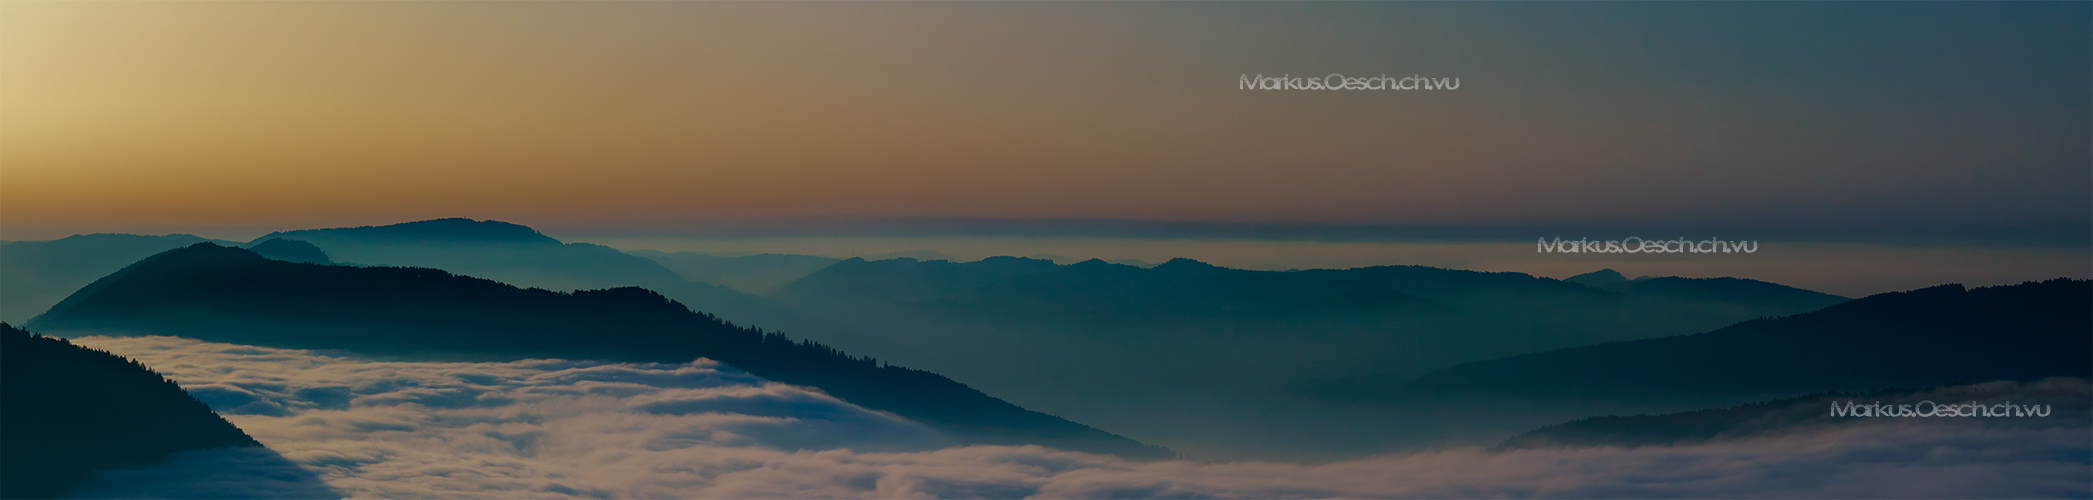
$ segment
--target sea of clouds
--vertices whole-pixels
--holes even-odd
[[[917,498],[1659,497],[1964,498],[2093,497],[2093,433],[2082,418],[2058,419],[2058,425],[1959,425],[1886,419],[1795,434],[1687,446],[1494,452],[1471,448],[1397,454],[1326,464],[1143,462],[1035,447],[963,446],[929,428],[837,400],[819,392],[771,382],[705,359],[686,364],[630,364],[558,360],[471,363],[387,362],[338,353],[261,348],[166,337],[87,337],[75,342],[137,359],[170,377],[267,446],[267,450],[213,450],[180,454],[164,466],[108,473],[76,496],[484,498]]]

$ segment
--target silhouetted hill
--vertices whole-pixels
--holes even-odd
[[[1657,278],[1623,291],[1610,291],[1517,273],[1491,273],[1407,266],[1289,272],[1238,270],[1178,258],[1148,269],[1091,260],[1064,266],[1040,259],[995,257],[973,262],[851,259],[820,269],[775,294],[811,313],[838,320],[880,317],[876,325],[909,325],[907,329],[834,334],[833,340],[930,366],[946,366],[928,346],[949,346],[950,361],[999,369],[1047,364],[1094,370],[1120,353],[1131,364],[1191,380],[1210,380],[1214,370],[1233,370],[1246,377],[1328,377],[1399,371],[1406,377],[1465,361],[1593,343],[1705,331],[1748,319],[1811,311],[1846,299],[1752,280]],[[1080,374],[1023,373],[1013,377],[1057,382]],[[1096,377],[1107,385],[1131,375],[1121,372]],[[1162,366],[1179,360],[1197,366]]]
[[[1303,276],[1368,283],[1467,308],[1513,310],[1538,306],[1549,314],[1584,314],[1590,317],[1661,323],[1656,331],[1703,331],[1745,319],[1812,311],[1848,300],[1843,297],[1755,280],[1732,278],[1643,277],[1602,288],[1509,272],[1480,272],[1413,266],[1382,266],[1341,270],[1311,270],[1298,272]],[[1616,336],[1616,340],[1648,336],[1645,332]],[[1645,328],[1637,325],[1614,325],[1613,330]],[[1573,306],[1576,310],[1560,311],[1563,305]],[[1586,282],[1596,278],[1588,273]]]
[[[826,346],[722,322],[648,290],[632,287],[567,293],[530,289],[424,268],[326,266],[269,260],[246,250],[201,244],[153,256],[94,283],[33,322],[32,327],[65,333],[168,334],[219,342],[303,349],[339,349],[372,355],[454,360],[556,358],[682,363],[705,356],[775,381],[815,387],[858,405],[897,414],[942,429],[970,442],[989,444],[1039,444],[1067,449],[1145,457],[1169,456],[1171,452],[1004,402],[939,375],[849,356]]]
[[[120,234],[91,234],[74,236],[50,241],[22,241],[0,242],[0,321],[20,324],[41,313],[67,296],[97,279],[153,254],[210,240],[189,234],[150,236]]]
[[[1058,265],[1067,265],[1083,261],[1085,259],[1079,259],[1062,255],[1047,253],[1042,253],[1024,256],[1027,258],[1050,261]]]
[[[1915,412],[1939,412],[1943,405],[1979,404],[2001,416],[1917,419],[1899,416],[1903,423],[1922,422],[1946,425],[2007,425],[2069,427],[2086,427],[2093,409],[2093,383],[2078,378],[2055,378],[2027,383],[2000,382],[1942,387],[1922,390],[1892,389],[1861,392],[1828,392],[1748,404],[1659,415],[1599,416],[1543,427],[1504,440],[1494,450],[1607,446],[1626,447],[1687,445],[1772,435],[1818,431],[1840,426],[1886,423],[1897,419],[1869,416],[1832,416],[1833,405],[1882,405],[1893,408],[1905,406]]]
[[[256,447],[260,444],[185,392],[180,386],[134,361],[102,351],[76,346],[65,340],[33,334],[8,324],[0,324],[0,444],[0,498],[57,498],[91,478],[95,470],[146,466],[160,461],[172,452],[227,447]]]
[[[1720,278],[1644,277],[1628,279],[1610,268],[1567,278],[1563,281],[1602,290],[1690,299],[1725,300],[1743,298],[1772,303],[1789,303],[1801,305],[1827,305],[1844,300],[1835,296],[1756,280],[1724,277]]]
[[[295,239],[310,242],[336,261],[366,265],[424,267],[516,285],[553,290],[584,290],[635,286],[651,289],[698,309],[738,322],[774,325],[787,325],[796,315],[765,299],[712,284],[689,281],[655,261],[604,246],[584,243],[564,243],[524,226],[504,222],[451,218],[378,226],[301,230],[273,233],[254,240],[257,244],[272,239]]]
[[[1630,280],[1611,268],[1578,275],[1564,279],[1565,282],[1575,283],[1599,289],[1612,290],[1622,290]]]
[[[1917,290],[1880,294],[1794,316],[1747,321],[1707,333],[1592,345],[1465,364],[1427,374],[1403,385],[1388,396],[1412,402],[1511,397],[1527,400],[1561,400],[1585,403],[1650,401],[1677,398],[1784,395],[1833,390],[1861,390],[2003,380],[2031,380],[2049,377],[2093,377],[2093,282],[2060,278],[2045,282],[1971,289],[1952,284]]]
[[[653,260],[687,280],[725,286],[745,293],[767,295],[813,272],[838,262],[835,258],[804,255],[774,254],[761,254],[731,257],[689,252],[667,253],[649,250],[634,250],[626,252]]]
[[[859,255],[854,257],[870,261],[875,261],[897,259],[911,259],[924,261],[951,260],[949,256],[941,252],[930,250],[908,250],[865,255]]]
[[[1624,292],[1681,299],[1720,300],[1737,300],[1742,299],[1775,304],[1791,304],[1803,307],[1812,306],[1822,307],[1845,301],[1842,297],[1756,280],[1726,277],[1713,278],[1643,277],[1626,282],[1621,288]]]
[[[327,264],[332,263],[331,259],[319,248],[307,242],[296,240],[280,238],[272,238],[250,245],[248,249],[268,258],[292,262]]]
[[[408,244],[454,244],[463,243],[486,244],[523,244],[528,245],[561,244],[558,240],[546,236],[526,226],[497,221],[477,221],[466,218],[445,218],[380,226],[362,226],[347,228],[315,229],[273,232],[254,241],[264,241],[277,238],[327,242],[350,241],[363,244],[393,243]]]

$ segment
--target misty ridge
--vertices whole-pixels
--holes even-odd
[[[139,362],[100,350],[75,345],[66,340],[35,334],[0,322],[0,443],[0,465],[7,472],[0,480],[0,495],[9,498],[56,498],[94,480],[97,471],[148,466],[179,452],[246,447],[251,460],[288,464],[177,385]],[[336,497],[310,475],[293,469],[289,482],[302,483],[305,493]]]
[[[1879,294],[1792,316],[1750,320],[1705,333],[1588,345],[1462,364],[1414,377],[1392,374],[1372,375],[1298,384],[1299,391],[1346,411],[1387,416],[1414,415],[1413,424],[1436,429],[1429,433],[1442,439],[1465,435],[1468,443],[1495,438],[1489,436],[1588,416],[1678,412],[1833,391],[1862,391],[2003,381],[2035,381],[2054,377],[2093,378],[2093,362],[2081,354],[2093,350],[2093,281],[2062,279],[1974,289],[1953,285]]]
[[[1181,258],[1147,269],[1092,260],[1065,266],[1037,259],[997,257],[969,263],[848,260],[821,270],[779,291],[778,298],[811,311],[861,317],[887,310],[898,325],[951,323],[972,338],[939,340],[978,341],[990,335],[1020,339],[1053,335],[1055,342],[1082,342],[1067,333],[1107,338],[1121,349],[1138,348],[1140,342],[1276,341],[1258,346],[1261,355],[1273,349],[1312,349],[1330,339],[1352,353],[1334,351],[1301,353],[1339,370],[1395,365],[1417,370],[1503,354],[1717,328],[1739,320],[1808,311],[1845,300],[1839,297],[1750,280],[1661,278],[1639,280],[1635,289],[1607,290],[1515,273],[1488,273],[1409,266],[1281,272],[1228,269]],[[1345,359],[1370,346],[1369,359]]]
[[[1459,365],[1395,384],[1391,377],[1347,379],[1326,388],[1331,397],[1408,403],[1506,398],[1627,404],[1715,396],[1742,400],[1812,391],[1912,387],[1999,380],[2029,381],[2050,377],[2093,377],[2093,361],[2082,355],[2093,347],[2093,282],[2061,278],[2048,281],[1969,289],[1955,284],[1875,295],[1792,316],[1751,320],[1701,334],[1598,344]]]
[[[1148,268],[1090,260],[1062,266],[1042,259],[995,257],[973,262],[845,259],[793,283],[772,296],[827,322],[809,330],[829,344],[948,374],[1021,404],[1209,456],[1257,457],[1277,453],[1303,458],[1354,456],[1431,437],[1413,422],[1329,402],[1297,387],[1317,381],[1386,374],[1398,380],[1464,362],[1587,344],[1707,331],[1742,320],[1812,311],[1845,298],[1752,280],[1664,278],[1637,279],[1632,286],[1597,287],[1516,273],[1491,273],[1408,266],[1282,272],[1229,269],[1181,258]],[[1270,430],[1300,421],[1315,421],[1326,432]]]
[[[48,241],[0,241],[0,293],[6,300],[0,302],[0,320],[12,324],[23,324],[86,285],[141,259],[171,249],[207,241],[231,246],[237,243],[185,234],[150,236],[122,234],[86,234]]]
[[[290,261],[431,268],[526,287],[565,291],[641,287],[723,320],[788,332],[848,351],[943,374],[1027,408],[1220,455],[1257,456],[1274,450],[1318,456],[1337,445],[1361,454],[1387,445],[1388,434],[1416,433],[1379,423],[1379,415],[1329,407],[1297,386],[1321,380],[1384,374],[1413,375],[1463,362],[1590,343],[1706,331],[1745,319],[1807,312],[1845,299],[1753,280],[1648,278],[1628,284],[1564,282],[1517,273],[1488,273],[1409,266],[1287,272],[1243,271],[1180,258],[1159,265],[1119,264],[1041,254],[1034,258],[998,257],[963,263],[906,257],[878,260],[782,255],[712,255],[619,250],[596,245],[563,243],[527,227],[494,221],[439,219],[390,225],[274,232],[245,245],[260,254]],[[1324,418],[1333,412],[1353,418],[1313,440],[1261,431],[1300,418]],[[696,279],[709,279],[771,294],[760,297]]]
[[[763,380],[720,363],[611,363],[598,361],[430,362],[390,361],[334,352],[288,350],[154,336],[79,338],[85,346],[138,354],[138,360],[157,366],[265,443],[354,497],[417,498],[870,498],[1234,498],[1681,497],[1908,498],[2071,497],[2088,485],[2084,417],[1996,422],[1871,419],[1827,425],[1812,422],[1698,443],[1651,446],[1598,445],[1488,450],[1478,447],[1399,453],[1328,463],[1139,461],[1032,446],[955,446],[922,425],[849,405],[807,389]],[[107,472],[80,497],[207,497],[316,498],[272,479],[279,470],[255,465],[230,452],[178,456],[158,466]],[[2033,384],[1982,384],[1973,391],[1945,388],[1956,399],[1974,392],[2017,400],[2073,389],[2069,380]]]
[[[778,333],[730,324],[644,289],[627,287],[566,293],[531,289],[426,268],[337,266],[272,260],[248,250],[201,243],[152,256],[92,284],[29,323],[29,328],[75,335],[171,335],[217,342],[300,349],[339,349],[363,354],[444,360],[590,359],[635,362],[685,362],[705,356],[775,381],[819,388],[849,402],[922,422],[974,444],[1046,444],[1066,449],[1149,458],[1168,458],[1171,452],[1005,402],[933,373],[888,365],[809,341],[794,341]]]
[[[1145,442],[1204,459],[1331,460],[1420,447],[1491,444],[1536,427],[1597,415],[1682,411],[1835,390],[1865,390],[2087,374],[2081,362],[1980,363],[1951,377],[1848,377],[1824,370],[1788,373],[1722,349],[1755,344],[1762,353],[1810,349],[1871,363],[1926,349],[1907,338],[1880,333],[1856,341],[1810,317],[1845,317],[1839,325],[1901,325],[1939,345],[1968,346],[1998,334],[1969,326],[2000,318],[2027,327],[2003,347],[1964,349],[1977,355],[2073,352],[2067,332],[2088,330],[2071,304],[2087,282],[2070,280],[1961,295],[1921,291],[1856,300],[1749,279],[1629,278],[1607,269],[1558,281],[1524,274],[1400,266],[1278,272],[1228,269],[1183,258],[1148,266],[1040,255],[973,261],[634,251],[560,242],[521,225],[441,218],[405,224],[271,233],[246,245],[253,253],[192,247],[194,263],[156,263],[146,278],[117,272],[51,311],[33,325],[63,333],[169,333],[215,341],[302,348],[339,348],[429,359],[487,360],[529,357],[661,361],[704,355],[779,381],[821,387],[853,403],[902,414],[983,443],[1029,442],[1154,457]],[[1567,355],[1645,339],[1667,348],[1593,360]],[[1724,381],[1721,370],[1692,370],[1699,365],[1759,369],[1745,387],[1696,387],[1692,381]],[[957,388],[945,396],[894,397],[918,383]],[[1929,302],[1877,308],[1908,295],[1936,298]],[[1676,338],[1736,338],[1714,348]],[[1510,390],[1538,381],[1569,392]],[[699,279],[713,279],[769,294],[745,293]],[[1678,360],[1671,369],[1641,358],[1662,355]],[[1527,359],[1578,359],[1528,367]],[[1485,402],[1510,411],[1473,412]]]
[[[772,293],[807,275],[840,261],[831,257],[783,254],[763,254],[728,256],[690,252],[669,253],[650,250],[630,250],[626,253],[646,258],[660,264],[680,276],[691,281],[721,285],[746,293],[764,295]]]
[[[276,239],[305,241],[337,262],[366,265],[434,268],[523,287],[565,291],[633,287],[645,288],[711,314],[744,324],[778,325],[792,314],[763,299],[715,284],[687,280],[655,261],[604,246],[585,243],[565,243],[527,227],[503,222],[452,218],[387,225],[275,232],[255,239],[247,245],[250,249]]]

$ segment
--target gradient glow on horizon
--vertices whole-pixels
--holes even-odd
[[[2087,3],[1572,3],[1345,3],[12,2],[0,3],[0,226],[12,240],[141,227],[329,227],[461,215],[571,228],[613,223],[670,233],[690,220],[724,217],[951,217],[1475,225],[1647,223],[1720,229],[1805,224],[1833,227],[2022,225],[2065,229],[2093,224],[2092,38]],[[1461,77],[1458,91],[1238,91],[1239,74],[1328,74]]]

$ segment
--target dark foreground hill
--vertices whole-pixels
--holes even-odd
[[[639,287],[565,293],[523,288],[431,269],[331,266],[269,260],[246,250],[201,244],[153,256],[91,284],[30,324],[36,329],[73,334],[167,334],[218,342],[307,349],[339,349],[373,355],[455,360],[499,360],[557,358],[679,363],[705,356],[775,381],[818,388],[855,404],[904,416],[980,444],[1032,444],[1134,457],[1168,457],[1169,451],[1004,402],[939,375],[850,356],[828,347],[725,322]]]
[[[259,443],[196,400],[176,384],[132,360],[25,331],[0,322],[0,444],[0,498],[55,498],[88,480],[96,470],[146,466],[157,462],[178,451],[233,447],[261,447]]]
[[[1627,402],[1706,398],[1780,396],[1839,390],[1849,391],[2053,377],[2093,378],[2093,281],[2062,279],[1968,290],[1958,284],[1874,295],[1804,314],[1748,321],[1707,333],[1592,345],[1465,364],[1434,372],[1377,394],[1396,401],[1431,402],[1511,398],[1528,401]],[[1359,381],[1352,394],[1375,395],[1373,381]]]

